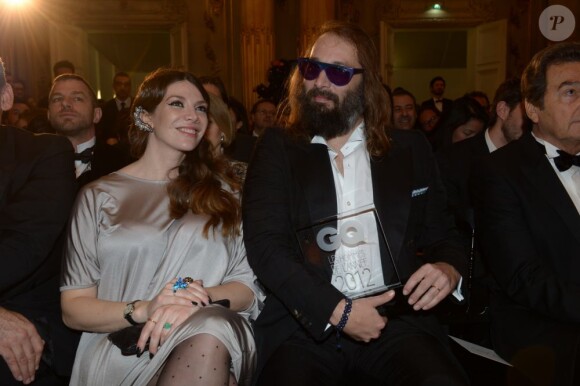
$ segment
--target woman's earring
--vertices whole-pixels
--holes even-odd
[[[220,138],[220,143],[224,144],[223,143],[225,140],[225,134],[223,133],[221,133]]]
[[[143,121],[141,118],[141,114],[145,111],[142,107],[143,106],[137,106],[134,111],[133,116],[134,120],[134,124],[141,130],[147,132],[153,132],[153,130],[151,126]]]

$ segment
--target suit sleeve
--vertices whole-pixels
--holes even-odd
[[[476,211],[476,232],[484,257],[497,284],[501,290],[512,302],[552,319],[556,318],[568,322],[580,322],[580,316],[580,287],[557,274],[550,266],[550,251],[540,250],[536,245],[545,245],[536,238],[548,237],[544,234],[539,235],[531,229],[530,222],[538,220],[529,214],[524,206],[527,199],[516,186],[519,179],[507,173],[503,167],[491,157],[476,165],[476,177],[472,181]],[[571,255],[579,256],[575,250]]]
[[[274,129],[266,132],[259,142],[247,174],[243,197],[243,209],[244,237],[249,261],[257,276],[274,297],[280,300],[299,323],[316,338],[322,337],[332,312],[343,295],[309,265],[305,263],[298,246],[292,223],[292,216],[297,204],[291,192],[297,187],[292,186],[292,174],[282,134]]]
[[[0,259],[5,265],[0,271],[0,293],[4,292],[28,277],[40,267],[50,254],[67,221],[76,191],[76,185],[74,177],[74,167],[73,150],[67,138],[52,136],[30,137],[38,143],[31,142],[29,147],[41,149],[41,155],[36,157],[27,178],[17,191],[10,193],[5,203],[0,209]]]

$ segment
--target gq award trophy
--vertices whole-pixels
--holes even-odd
[[[303,254],[306,260],[314,265],[327,264],[332,271],[331,283],[346,296],[353,299],[379,294],[392,289],[399,289],[395,300],[378,309],[382,315],[390,314],[395,310],[397,303],[407,303],[401,296],[402,284],[386,238],[375,208],[370,206],[323,219],[300,229],[296,233]]]

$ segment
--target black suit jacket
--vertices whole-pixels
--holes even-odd
[[[120,141],[123,145],[127,145],[128,141],[128,131],[131,120],[129,112],[131,105],[126,106],[126,110],[120,111],[118,110],[115,98],[113,98],[105,103],[102,108],[102,116],[100,121],[96,125],[97,137],[104,142],[110,138],[114,138]]]
[[[120,169],[130,163],[130,159],[127,153],[124,152],[122,148],[116,145],[112,146],[97,140],[95,145],[91,161],[91,166],[90,170],[85,172],[78,177],[77,180],[79,188],[94,180]]]
[[[57,372],[62,375],[70,371],[79,337],[64,326],[61,319],[60,306],[59,278],[62,249],[59,238],[67,222],[76,192],[74,173],[73,150],[69,140],[63,137],[49,134],[35,135],[13,127],[0,126],[0,259],[2,266],[0,273],[0,306],[22,314],[33,322],[45,340],[52,342],[50,349],[57,351],[54,359]]]
[[[266,300],[265,307],[255,324],[260,368],[275,348],[301,327],[317,341],[327,337],[326,327],[332,312],[343,296],[330,282],[332,272],[326,259],[317,264],[304,261],[294,230],[337,213],[333,174],[326,146],[293,139],[280,129],[270,129],[260,138],[246,177],[243,198],[244,237],[249,261],[258,277],[271,293]],[[402,279],[406,280],[424,262],[448,261],[464,275],[466,259],[457,242],[451,240],[454,234],[453,220],[445,211],[446,205],[444,189],[438,174],[436,163],[425,137],[420,132],[395,130],[391,133],[393,146],[385,157],[371,160],[374,200],[377,211]],[[412,198],[412,190],[428,187],[427,193]],[[419,318],[430,329],[434,320]],[[422,248],[426,254],[419,258],[416,252]]]
[[[453,102],[451,99],[443,98],[442,101],[443,102],[442,113],[447,111],[452,108]],[[429,97],[429,99],[422,102],[420,108],[426,107],[430,107],[436,109],[435,103],[433,99]]]
[[[454,144],[437,152],[437,159],[441,173],[442,179],[446,188],[450,210],[455,216],[457,225],[462,229],[467,231],[470,245],[471,233],[474,224],[471,198],[469,190],[469,181],[474,162],[483,157],[490,154],[485,138],[485,130],[475,136]]]
[[[509,359],[531,347],[548,347],[558,363],[569,362],[577,356],[576,348],[580,331],[580,215],[546,157],[544,150],[530,134],[526,133],[520,139],[509,144],[486,157],[477,166],[478,179],[474,180],[474,190],[476,209],[476,224],[480,240],[480,245],[495,280],[496,286],[492,294],[492,337],[495,348],[501,355]]]

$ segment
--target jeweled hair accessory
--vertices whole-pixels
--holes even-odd
[[[135,125],[141,130],[147,132],[153,132],[153,130],[151,126],[143,121],[141,118],[141,114],[145,111],[142,106],[137,106],[134,111],[133,116]]]

